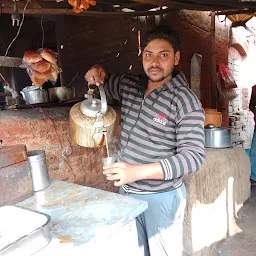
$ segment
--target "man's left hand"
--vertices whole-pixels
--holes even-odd
[[[134,182],[137,180],[138,170],[138,166],[125,163],[126,162],[119,162],[103,167],[104,170],[103,173],[105,175],[109,174],[106,177],[107,180],[114,181],[114,186],[120,186]]]

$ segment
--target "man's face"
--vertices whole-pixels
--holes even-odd
[[[172,76],[172,72],[175,65],[178,65],[180,58],[180,53],[178,50],[175,54],[173,48],[169,41],[164,39],[152,39],[145,48],[143,52],[143,64],[144,70],[149,79],[153,82],[162,82],[164,83],[169,80]]]

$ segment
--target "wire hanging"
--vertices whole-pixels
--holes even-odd
[[[29,2],[31,1],[29,0],[27,0],[27,1],[22,13],[22,19],[18,30],[16,35],[11,42],[7,48],[4,56],[0,64],[0,68],[4,62],[7,55],[12,45],[18,37],[20,33],[21,28],[22,28],[25,16],[25,12]]]
[[[41,17],[41,22],[42,36],[42,44],[41,45],[43,50],[44,46],[44,35],[45,37],[44,33],[43,22],[43,14]]]

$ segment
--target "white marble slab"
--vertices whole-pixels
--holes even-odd
[[[45,213],[51,216],[50,226],[54,248],[60,252],[60,248],[67,250],[77,251],[81,248],[90,245],[96,245],[115,234],[118,230],[136,218],[140,214],[147,209],[147,202],[124,196],[118,194],[78,185],[62,181],[52,180],[50,186],[46,189],[42,191],[36,192],[34,196],[17,204],[19,206]]]

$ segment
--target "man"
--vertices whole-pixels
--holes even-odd
[[[252,185],[256,185],[256,130],[254,127],[254,132],[253,136],[252,143],[250,151],[251,171],[251,183]],[[249,109],[253,112],[254,116],[254,120],[256,125],[256,85],[255,85],[252,87],[252,91],[249,105]]]
[[[101,66],[95,65],[86,73],[85,77],[89,84],[103,84],[107,95],[111,96],[122,103],[121,112],[121,148],[119,154],[119,161],[104,168],[104,174],[113,174],[105,178],[114,182],[114,186],[120,186],[120,193],[132,197],[147,201],[148,209],[137,218],[138,241],[143,255],[159,256],[168,255],[177,256],[182,255],[182,244],[184,211],[186,203],[186,193],[183,178],[185,174],[196,172],[200,167],[205,157],[204,150],[204,112],[199,101],[195,95],[189,88],[183,74],[174,71],[174,67],[180,62],[179,37],[170,27],[161,26],[148,33],[145,42],[142,57],[143,66],[147,79],[137,75],[126,74],[120,75],[107,75]]]

